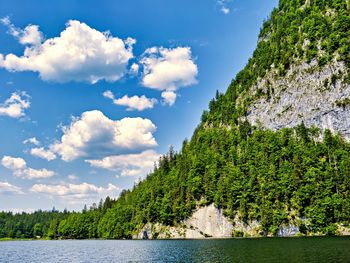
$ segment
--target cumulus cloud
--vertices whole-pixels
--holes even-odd
[[[14,92],[4,103],[0,104],[0,116],[6,116],[14,118],[19,118],[25,116],[25,110],[29,108],[30,106],[29,95],[26,94],[26,92]]]
[[[8,156],[4,156],[2,159],[2,165],[7,168],[11,170],[24,170],[27,166],[25,160],[21,158],[17,158]]]
[[[63,127],[63,135],[59,141],[49,146],[50,151],[60,155],[63,160],[70,161],[80,157],[98,157],[116,154],[127,151],[134,151],[157,146],[157,143],[153,135],[157,127],[149,119],[137,118],[124,118],[120,120],[111,120],[98,110],[84,112],[79,118],[74,118],[69,126]]]
[[[43,35],[39,30],[39,26],[35,25],[29,25],[22,30],[22,29],[18,28],[14,25],[10,21],[9,17],[5,17],[1,19],[0,18],[0,22],[4,25],[8,27],[9,33],[10,34],[17,39],[21,44],[26,45],[38,45],[44,40]]]
[[[126,106],[128,111],[136,110],[141,111],[145,110],[146,109],[152,109],[157,102],[157,100],[153,98],[147,98],[147,97],[143,95],[140,97],[135,95],[135,96],[130,97],[127,95],[122,96],[124,97],[119,98],[115,98],[112,92],[108,90],[103,93],[103,96],[112,100],[114,104],[124,106]]]
[[[192,57],[191,48],[189,47],[179,47],[170,49],[162,47],[153,47],[146,50],[141,58],[140,62],[143,67],[142,84],[146,87],[162,91],[162,96],[165,102],[171,105],[175,102],[176,96],[176,91],[181,87],[189,86],[197,83],[196,77],[198,73],[198,69]]]
[[[152,170],[155,162],[159,159],[160,155],[153,150],[147,150],[140,153],[134,154],[129,154],[110,156],[104,158],[100,160],[86,160],[91,166],[110,170],[118,172],[122,176],[144,176]]]
[[[22,194],[21,188],[11,184],[7,182],[0,182],[0,194]]]
[[[30,138],[29,138],[23,141],[23,144],[31,144],[37,146],[41,145],[40,144],[40,142],[35,138],[37,137],[32,137]]]
[[[85,182],[80,184],[35,184],[31,187],[30,191],[35,193],[39,193],[48,195],[52,197],[58,197],[63,199],[69,202],[75,203],[79,202],[83,200],[86,201],[90,199],[92,200],[96,200],[103,197],[110,196],[115,197],[120,190],[121,189],[117,186],[109,183],[107,187],[99,187],[93,184],[89,184]]]
[[[16,29],[11,23],[7,17],[2,21],[10,27],[10,33],[19,39],[22,44],[26,45],[23,56],[18,56],[14,54],[9,54],[5,56],[0,53],[0,66],[10,71],[31,71],[38,72],[41,78],[46,81],[64,82],[73,81],[81,81],[95,83],[101,80],[112,82],[116,81],[124,76],[129,60],[133,57],[132,46],[136,41],[130,37],[125,40],[113,36],[108,32],[101,32],[92,28],[86,24],[76,20],[71,20],[67,22],[66,27],[60,34],[60,36],[48,39],[44,41],[37,25],[31,25],[22,30]]]
[[[46,160],[49,161],[56,159],[56,154],[50,150],[45,150],[44,147],[36,147],[38,148],[33,148],[30,150],[30,154],[32,155]]]
[[[171,106],[175,103],[177,96],[177,95],[174,91],[170,91],[166,90],[161,93],[161,97],[163,98],[165,103],[169,104]]]
[[[55,174],[54,172],[46,169],[35,169],[28,167],[25,160],[21,158],[19,158],[8,156],[4,156],[1,161],[2,165],[6,168],[12,170],[13,174],[18,177],[21,177],[27,179],[39,179],[48,178],[54,176]]]

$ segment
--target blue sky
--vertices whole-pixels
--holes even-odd
[[[129,188],[152,168],[154,161],[172,145],[178,150],[185,138],[190,138],[194,129],[199,122],[200,116],[217,89],[224,92],[233,77],[244,66],[254,50],[261,24],[277,4],[277,0],[266,1],[256,0],[241,1],[191,0],[166,1],[162,0],[98,1],[38,1],[2,0],[0,12],[0,125],[0,210],[27,211],[38,209],[64,208],[79,210],[85,203],[89,205],[108,195],[116,197],[122,189]]]

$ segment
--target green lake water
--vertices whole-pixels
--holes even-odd
[[[0,242],[0,262],[350,262],[350,237],[310,237],[308,238],[270,238],[248,239],[196,240],[75,240],[53,241],[20,241]]]

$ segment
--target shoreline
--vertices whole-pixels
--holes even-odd
[[[323,235],[315,235],[311,236],[291,236],[281,237],[277,236],[255,237],[239,237],[217,238],[209,238],[187,239],[183,238],[183,239],[179,238],[167,239],[101,239],[97,238],[89,239],[48,239],[42,238],[38,239],[32,238],[0,238],[0,242],[5,242],[28,241],[173,241],[177,240],[186,241],[204,241],[209,240],[207,241],[218,240],[246,240],[269,239],[298,239],[321,238],[350,238],[350,235],[335,235],[331,236]]]
[[[0,238],[0,242],[16,241],[27,241],[40,240],[44,240],[46,239],[42,239],[26,238]]]

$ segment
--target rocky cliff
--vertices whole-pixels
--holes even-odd
[[[159,224],[146,224],[139,232],[134,238],[143,239],[152,239],[159,238],[157,239],[172,238],[184,238],[188,239],[207,238],[227,238],[232,236],[233,226],[229,219],[224,216],[222,210],[217,208],[212,204],[211,205],[198,208],[191,217],[185,220],[180,224],[176,226],[166,226]]]
[[[223,211],[212,204],[211,205],[200,207],[194,212],[192,216],[176,226],[167,226],[157,223],[154,224],[148,223],[133,236],[133,239],[192,239],[215,238],[246,237],[254,237],[265,236],[268,234],[263,231],[260,223],[256,220],[243,222],[238,215],[232,220],[223,215]],[[304,222],[307,220],[302,220],[294,220],[294,224],[290,223],[280,227],[276,235],[284,237],[301,235],[297,221]],[[339,228],[342,234],[346,235],[350,230],[343,226]]]
[[[344,62],[335,61],[321,68],[315,59],[310,63],[302,63],[292,66],[284,77],[277,77],[273,70],[265,77],[258,81],[257,85],[254,85],[249,92],[249,96],[258,98],[249,106],[246,118],[251,124],[274,130],[280,129],[285,127],[289,128],[297,126],[303,122],[308,127],[314,126],[323,130],[328,129],[335,133],[339,133],[349,140],[350,138],[350,84],[345,81],[345,79],[347,69]]]

